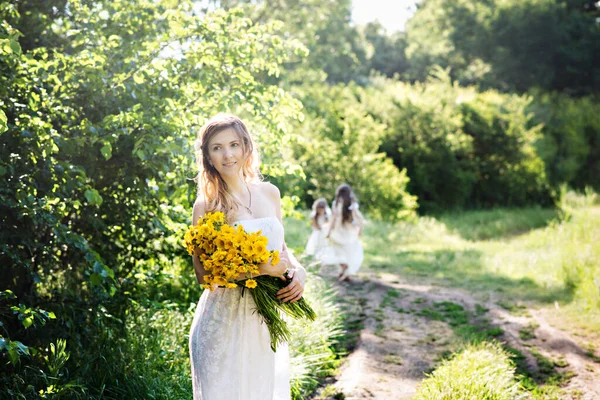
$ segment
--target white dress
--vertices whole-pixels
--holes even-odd
[[[358,209],[358,204],[354,203],[352,211],[353,219],[353,223],[342,223],[342,216],[341,203],[332,207],[335,219],[329,235],[329,244],[321,259],[324,264],[347,264],[348,268],[345,273],[345,276],[356,274],[361,267],[364,257],[364,250],[359,236],[360,226],[363,222],[363,218]]]
[[[255,304],[251,295],[246,291],[243,297],[241,288],[231,289],[217,288],[213,291],[205,290],[202,294],[196,309],[190,333],[189,343],[194,400],[287,400],[291,399],[290,388],[289,357],[287,343],[279,345],[276,353],[271,350],[268,328],[255,311]],[[269,239],[267,249],[281,251],[284,239],[284,228],[275,216],[255,219],[238,221],[248,233],[260,230]]]
[[[305,251],[306,255],[314,256],[317,260],[321,259],[321,258],[327,246],[327,241],[326,236],[329,228],[327,224],[326,215],[322,215],[317,218],[317,222],[321,229],[312,228],[313,230],[310,236],[306,245]]]

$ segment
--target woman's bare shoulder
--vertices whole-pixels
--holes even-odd
[[[263,194],[273,199],[277,198],[279,201],[280,197],[280,191],[278,187],[269,182],[259,182],[255,184],[258,190]]]

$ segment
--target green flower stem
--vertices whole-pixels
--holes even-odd
[[[276,298],[278,291],[288,285],[289,283],[278,278],[264,275],[254,278],[258,284],[256,288],[249,290],[255,302],[257,311],[263,319],[269,330],[271,341],[271,348],[274,352],[278,344],[289,341],[290,332],[285,321],[282,319],[282,313],[296,319],[305,318],[311,321],[316,320],[316,314],[312,308],[304,298],[302,298],[296,302],[282,302]],[[239,284],[244,285],[245,281],[240,281]]]

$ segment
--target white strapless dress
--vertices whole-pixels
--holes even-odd
[[[291,399],[290,388],[289,355],[287,344],[279,345],[276,353],[271,350],[268,329],[256,312],[253,297],[246,291],[242,297],[242,289],[217,288],[213,291],[204,291],[197,306],[191,328],[189,343],[194,400],[287,400]],[[261,231],[268,239],[267,249],[272,250],[281,250],[284,239],[284,228],[275,216],[235,222],[242,225],[247,232]]]

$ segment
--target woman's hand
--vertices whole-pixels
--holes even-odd
[[[291,282],[284,288],[280,289],[277,293],[277,299],[283,302],[295,302],[301,299],[304,291],[304,287],[306,278],[306,274],[303,268],[296,270],[290,270],[288,274],[288,278],[291,278]]]
[[[290,262],[289,257],[286,250],[280,253],[280,260],[278,264],[274,265],[270,263],[260,264],[259,267],[259,271],[261,275],[268,275],[281,278],[283,281],[285,278],[283,275],[290,266]]]

